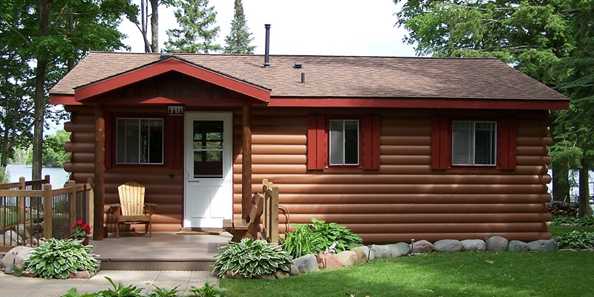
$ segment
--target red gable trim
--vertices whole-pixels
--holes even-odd
[[[496,109],[529,110],[567,109],[569,105],[569,101],[561,100],[522,100],[484,99],[398,99],[388,98],[384,99],[372,98],[324,98],[276,97],[271,97],[268,107],[314,107],[347,108],[355,107],[366,108],[411,108],[434,109]]]
[[[66,105],[83,105],[75,99],[74,95],[50,95],[49,99],[49,103],[55,105],[61,105],[59,104]]]
[[[190,63],[174,58],[170,58],[133,70],[111,77],[86,85],[79,87],[75,89],[75,97],[77,101],[82,101],[88,98],[150,78],[167,72],[174,71],[199,79],[253,98],[266,102],[270,101],[270,90],[242,81],[233,78]]]

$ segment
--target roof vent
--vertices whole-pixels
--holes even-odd
[[[302,68],[302,64],[298,63],[295,63],[293,66],[294,69],[301,69]]]
[[[172,56],[170,53],[163,50],[161,50],[160,53],[159,59],[162,60],[169,58]]]
[[[270,47],[270,29],[271,25],[269,24],[265,24],[265,46],[264,63],[263,67],[269,67],[270,65],[270,53],[269,55]]]
[[[303,72],[301,72],[300,79],[301,79],[300,81],[303,85],[305,82],[305,73]]]

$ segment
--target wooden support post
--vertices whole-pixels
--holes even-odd
[[[94,193],[92,179],[89,179],[87,184],[85,185],[85,189],[88,190],[87,197],[87,223],[89,224],[92,238],[94,238],[93,233],[94,235]]]
[[[252,192],[252,182],[251,178],[252,168],[251,147],[252,141],[251,118],[251,105],[248,103],[244,103],[242,111],[242,185],[242,218],[246,219],[249,217],[250,207],[250,200]]]
[[[19,225],[17,225],[16,230],[18,234],[19,232],[20,225],[22,225],[23,230],[21,230],[22,232],[23,242],[25,243],[27,239],[26,224],[26,214],[27,216],[26,207],[25,196],[23,195],[18,195],[17,198],[17,206],[18,204],[17,216]],[[20,177],[19,180],[19,184],[18,189],[23,192],[26,188],[26,182],[24,177]]]
[[[53,202],[52,189],[51,184],[44,184],[43,187],[43,218],[44,216],[43,225],[43,234],[44,238],[48,239],[52,238],[53,234]]]
[[[269,219],[269,227],[270,231],[269,232],[270,236],[268,241],[275,244],[279,243],[278,221],[279,199],[279,190],[278,186],[273,185],[270,190],[271,190],[270,208]]]
[[[94,179],[95,183],[94,192],[94,226],[93,239],[98,240],[102,240],[104,236],[103,228],[104,224],[104,196],[105,192],[104,185],[105,161],[105,119],[103,111],[100,106],[96,106],[95,111],[95,174]]]
[[[69,213],[69,228],[72,229],[76,222],[77,216],[76,202],[77,198],[77,189],[76,184],[74,180],[69,180],[65,185],[68,189],[68,193]]]

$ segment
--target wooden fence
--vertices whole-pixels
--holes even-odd
[[[76,221],[80,219],[92,226],[93,220],[93,190],[90,183],[76,183],[72,181],[67,182],[63,188],[53,189],[49,182],[49,175],[42,180],[25,181],[23,177],[16,183],[0,184],[0,250],[5,250],[16,245],[24,245],[37,246],[41,238],[64,238],[69,236]]]

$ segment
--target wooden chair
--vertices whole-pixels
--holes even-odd
[[[119,206],[112,206],[110,213],[114,216],[115,230],[116,237],[119,237],[119,228],[121,224],[145,224],[145,234],[152,235],[152,223],[151,218],[156,204],[145,203],[145,187],[141,184],[133,182],[128,182],[117,187],[118,189],[120,204]]]

